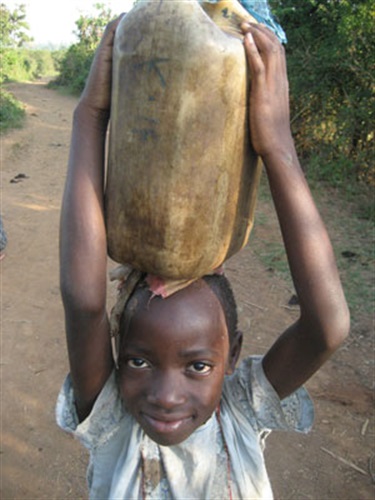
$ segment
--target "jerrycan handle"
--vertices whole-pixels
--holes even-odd
[[[242,22],[260,23],[264,24],[275,33],[282,43],[286,43],[287,39],[283,29],[274,19],[269,8],[267,0],[198,0],[202,8],[206,13],[215,23],[221,29],[228,34],[239,38],[243,38],[241,27]]]

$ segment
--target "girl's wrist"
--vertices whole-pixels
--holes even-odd
[[[298,159],[297,154],[292,136],[290,134],[290,137],[286,137],[281,141],[276,142],[270,147],[260,155],[262,159],[264,164],[269,166],[276,165],[280,163],[285,163],[289,164],[299,160]]]
[[[110,113],[109,110],[103,110],[97,109],[91,106],[85,99],[86,98],[81,98],[74,112],[74,123],[82,127],[88,127],[96,130],[101,132],[105,134],[108,126]]]

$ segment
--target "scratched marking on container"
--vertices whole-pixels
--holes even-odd
[[[156,57],[133,66],[135,71],[144,71],[151,76],[156,76],[163,91],[168,86],[164,75],[160,67],[160,64],[168,62],[169,58],[158,58]],[[139,116],[138,119],[140,126],[132,129],[132,132],[139,137],[140,142],[145,142],[150,139],[155,140],[158,138],[157,128],[158,120],[147,116]],[[156,102],[157,98],[153,95],[149,95],[147,99],[148,102]],[[147,126],[143,126],[142,122],[147,122]]]
[[[158,120],[152,118],[146,117],[139,117],[139,119],[148,122],[148,127],[136,128],[132,128],[132,132],[138,136],[141,141],[142,142],[146,142],[149,138],[154,140],[158,138],[157,133],[154,127],[158,124]]]
[[[154,139],[154,140],[158,138],[157,132],[153,129],[151,128],[144,128],[140,129],[136,128],[133,128],[132,131],[134,134],[138,136],[141,142],[146,142],[149,138]]]
[[[141,63],[134,66],[135,69],[143,69],[145,66],[149,73],[155,72],[157,75],[160,81],[161,86],[166,89],[166,81],[162,72],[159,66],[160,63],[164,63],[169,61],[169,59],[167,58],[155,58],[153,59],[148,60],[150,61],[145,61]]]
[[[159,120],[152,118],[150,118],[146,116],[140,116],[140,119],[150,122],[152,124],[158,124],[159,122]]]

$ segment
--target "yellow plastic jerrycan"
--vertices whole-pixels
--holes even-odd
[[[241,37],[231,32],[236,15],[237,2],[219,2],[215,10],[208,4],[207,14],[196,0],[149,0],[138,3],[120,22],[115,37],[109,153],[105,205],[109,256],[117,262],[127,263],[144,272],[171,279],[190,279],[200,277],[216,268],[245,245],[253,224],[256,195],[261,167],[249,141],[248,111],[248,79],[246,59]],[[230,20],[226,31],[215,22]]]

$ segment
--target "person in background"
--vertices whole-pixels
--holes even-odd
[[[2,260],[5,256],[4,250],[5,250],[7,243],[7,236],[3,223],[2,217],[0,215],[0,260]]]

